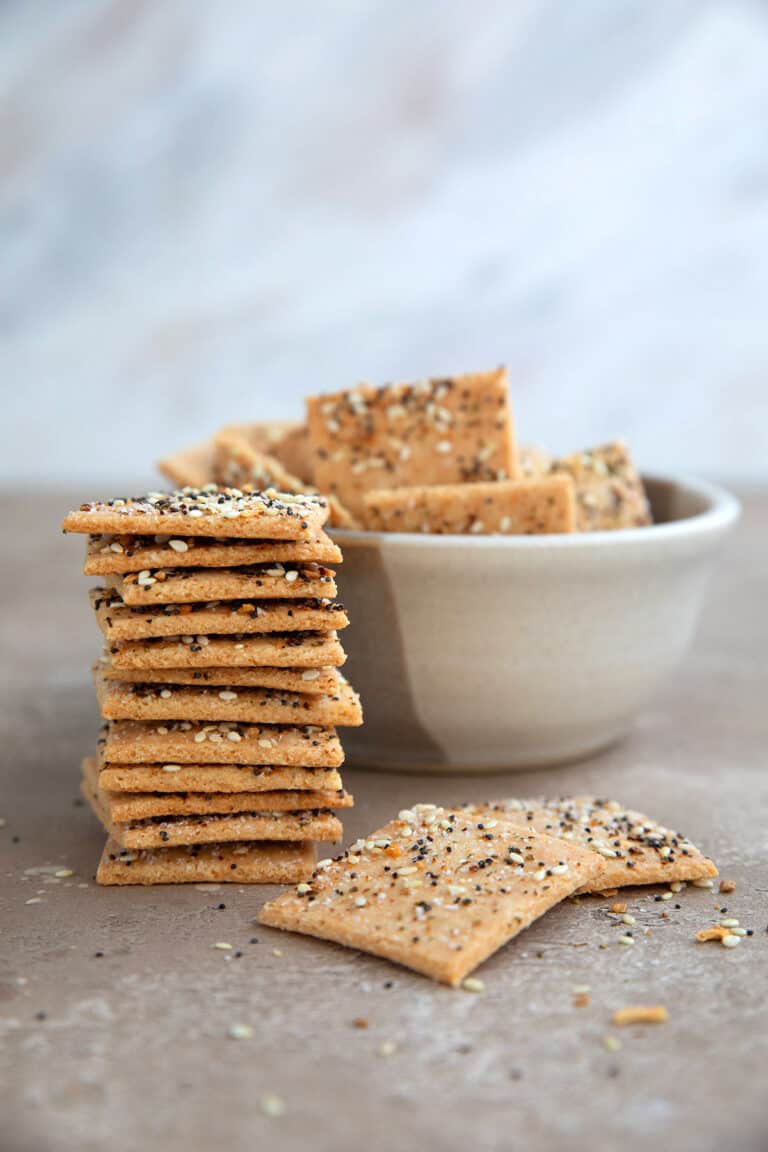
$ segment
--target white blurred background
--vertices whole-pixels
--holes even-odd
[[[752,0],[429,0],[188,3],[181,0],[6,0],[0,7],[0,379],[4,398],[0,483],[42,487],[64,483],[143,486],[155,458],[232,420],[298,416],[305,392],[507,364],[521,439],[566,451],[623,433],[646,469],[677,468],[737,480],[768,480],[768,3]]]

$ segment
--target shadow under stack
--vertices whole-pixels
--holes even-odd
[[[360,700],[338,670],[346,659],[336,633],[349,622],[337,601],[333,565],[341,561],[341,551],[323,530],[328,508],[320,497],[248,491],[212,486],[85,505],[65,518],[64,531],[88,533],[84,573],[103,577],[103,585],[91,591],[91,600],[106,647],[93,672],[104,726],[96,754],[83,762],[82,792],[109,834],[96,877],[101,884],[144,884],[189,882],[292,883],[306,879],[314,868],[316,842],[339,841],[343,830],[335,811],[353,804],[339,773],[344,754],[335,727],[362,723]]]

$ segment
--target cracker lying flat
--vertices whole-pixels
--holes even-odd
[[[283,492],[301,493],[308,490],[306,482],[286,469],[279,459],[254,445],[248,438],[236,430],[225,428],[218,433],[214,442],[214,466],[215,478],[219,483],[240,488],[249,487],[260,489],[273,487]],[[335,527],[354,529],[360,526],[335,494],[328,497],[329,511],[329,524]]]
[[[230,636],[205,636],[162,638],[120,642],[110,645],[109,653],[113,669],[187,668],[192,670],[219,668],[293,667],[305,669],[342,666],[347,658],[333,630],[326,632],[299,632],[283,634],[246,635],[241,633]]]
[[[550,461],[549,474],[564,474],[572,477],[576,488],[576,529],[580,532],[612,531],[618,528],[640,528],[652,522],[651,511],[642,481],[633,463],[626,445],[619,441]]]
[[[214,450],[212,442],[208,441],[167,457],[158,462],[158,470],[178,489],[187,487],[202,488],[215,481],[214,466]]]
[[[303,564],[275,562],[229,569],[182,568],[146,569],[138,573],[114,574],[106,577],[104,586],[116,592],[125,605],[136,606],[206,602],[217,600],[285,598],[334,598],[337,592],[333,570],[314,563]]]
[[[515,826],[506,820],[472,819],[464,811],[419,804],[357,844],[336,860],[314,871],[308,892],[284,894],[266,905],[258,917],[263,924],[313,935],[380,955],[456,987],[470,971],[547,910],[585,884],[596,882],[604,869],[604,861],[583,848]]]
[[[170,493],[153,493],[143,497],[85,503],[65,517],[62,526],[64,532],[161,534],[172,536],[218,536],[266,539],[313,539],[327,518],[327,504],[318,496],[279,493],[275,491],[245,493],[212,485],[201,488],[186,488]]]
[[[296,790],[210,794],[205,792],[179,793],[127,793],[105,790],[99,776],[99,798],[105,815],[110,823],[124,823],[159,816],[178,816],[259,812],[293,812],[316,809],[332,810],[347,808],[353,806],[353,797],[346,792]]]
[[[207,724],[185,721],[158,723],[126,720],[108,722],[102,752],[105,761],[116,763],[185,763],[291,765],[310,767],[322,766],[337,767],[343,763],[343,752],[335,730],[331,728],[249,724],[225,722]]]
[[[92,589],[89,595],[99,626],[107,640],[113,641],[170,636],[224,635],[300,631],[329,631],[346,627],[349,621],[342,605],[325,599],[250,601],[243,600],[145,607],[130,607],[124,604],[117,593],[107,588]]]
[[[101,762],[99,782],[104,789],[123,792],[176,791],[183,792],[230,793],[287,790],[304,790],[338,792],[342,789],[342,778],[336,768],[310,768],[291,766],[216,765],[210,764],[116,764]]]
[[[502,369],[491,372],[377,388],[365,385],[333,394],[307,398],[308,427],[315,460],[316,483],[323,492],[341,497],[354,516],[364,515],[364,493],[373,489],[505,479],[518,475],[506,371]]]
[[[231,721],[242,721],[250,723],[288,724],[305,723],[326,726],[359,726],[362,722],[362,711],[358,695],[345,680],[341,680],[335,693],[331,696],[294,693],[271,689],[228,689],[180,686],[174,687],[143,684],[133,684],[107,680],[97,671],[94,677],[97,699],[102,716],[107,719]]]
[[[582,845],[600,854],[607,866],[598,883],[584,886],[586,892],[630,885],[654,884],[716,876],[717,869],[712,861],[682,835],[658,824],[641,813],[627,809],[615,801],[580,796],[553,800],[501,800],[487,805],[473,806],[468,810],[481,817],[489,814],[564,840],[569,843]]]
[[[208,844],[196,846],[134,851],[122,848],[111,837],[106,843],[97,871],[96,880],[99,885],[145,885],[191,883],[260,883],[279,884],[298,883],[310,875],[315,859],[314,843],[309,842]]]
[[[130,683],[227,688],[265,688],[319,695],[334,695],[339,689],[341,678],[336,668],[275,668],[263,667],[192,669],[187,668],[119,669],[114,667],[111,656],[107,655],[101,657],[92,669],[94,675],[99,674],[107,680]]]
[[[573,484],[569,477],[551,477],[546,479],[431,486],[370,491],[364,497],[366,526],[369,530],[447,534],[545,534],[574,532],[575,510]]]
[[[88,537],[83,571],[87,575],[103,575],[174,567],[227,568],[260,563],[313,562],[324,564],[341,563],[341,551],[323,530],[312,539],[291,541],[261,540],[244,541],[231,538],[152,536],[134,536],[122,534],[92,534]]]

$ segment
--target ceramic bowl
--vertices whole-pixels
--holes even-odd
[[[342,636],[349,656],[345,672],[362,696],[366,724],[343,734],[348,764],[400,771],[484,771],[552,765],[595,753],[621,738],[667,675],[679,664],[692,640],[716,556],[740,512],[737,501],[720,488],[699,480],[645,477],[655,521],[653,527],[575,535],[484,537],[334,532],[345,556],[338,575],[340,594],[353,622]]]

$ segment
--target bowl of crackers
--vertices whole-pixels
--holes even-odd
[[[560,457],[517,444],[507,373],[501,369],[407,384],[367,385],[308,398],[305,423],[226,425],[211,441],[160,462],[161,471],[176,484],[218,484],[322,493],[329,501],[328,529],[345,556],[337,584],[352,623],[346,635],[347,669],[362,698],[366,722],[346,740],[348,763],[394,771],[491,771],[552,765],[595,754],[623,737],[690,647],[718,552],[739,515],[739,503],[721,488],[700,480],[638,474],[627,446],[620,440]]]

